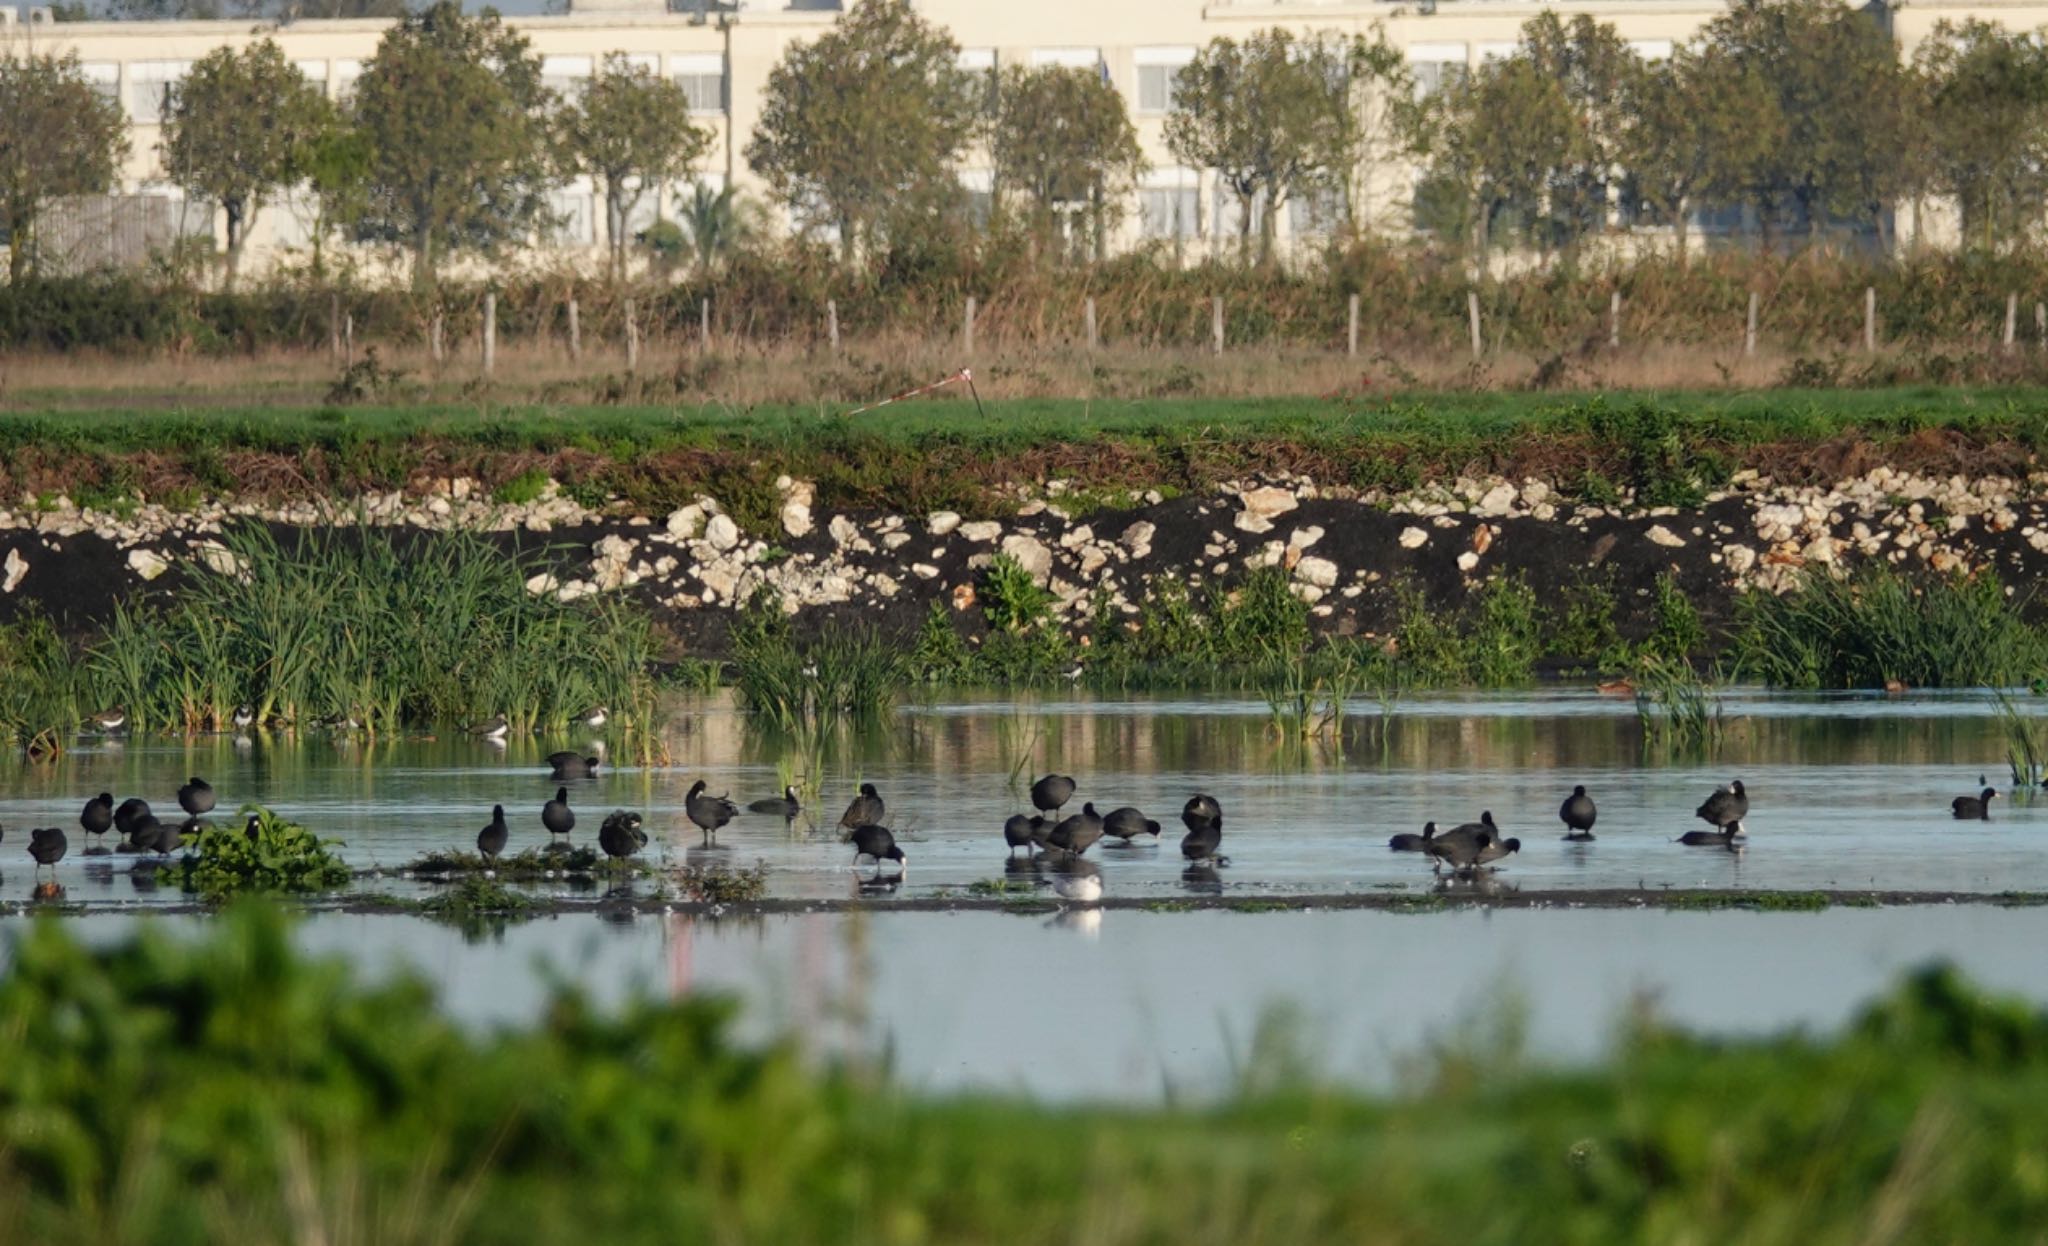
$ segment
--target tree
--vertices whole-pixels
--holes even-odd
[[[634,65],[622,52],[607,55],[600,73],[582,84],[579,98],[561,114],[559,136],[565,167],[592,178],[604,196],[613,278],[624,270],[631,212],[650,189],[682,179],[711,146],[713,134],[691,122],[689,97],[678,84],[647,67]]]
[[[1990,249],[2001,239],[2017,241],[2040,222],[2042,200],[2048,197],[2048,55],[2034,34],[2014,33],[1974,19],[1959,25],[1939,21],[1914,58],[1925,92],[1930,182],[1935,190],[1954,196],[1961,211],[1964,241]]]
[[[1375,26],[1371,35],[1355,37],[1344,46],[1347,103],[1334,136],[1333,175],[1327,180],[1340,195],[1344,224],[1355,233],[1372,229],[1375,215],[1370,206],[1374,182],[1408,183],[1406,173],[1419,131],[1420,118],[1413,79],[1406,57],[1386,39],[1383,29]]]
[[[1240,255],[1248,258],[1256,219],[1261,260],[1271,259],[1274,215],[1291,195],[1311,193],[1342,177],[1352,135],[1347,43],[1334,37],[1301,38],[1284,29],[1272,29],[1239,42],[1224,36],[1210,41],[1176,76],[1173,108],[1164,124],[1168,149],[1185,164],[1213,169],[1238,200]]]
[[[1700,200],[1716,194],[1718,168],[1748,168],[1783,141],[1784,122],[1777,94],[1752,65],[1741,64],[1710,45],[1703,48],[1680,48],[1670,57],[1650,65],[1638,79],[1625,114],[1628,120],[1622,143],[1622,161],[1628,170],[1627,197],[1643,214],[1672,228],[1680,262],[1686,258],[1688,215]]]
[[[77,54],[16,56],[12,51],[0,55],[0,229],[9,241],[9,282],[20,282],[33,259],[37,224],[51,201],[67,196],[105,193],[113,184],[120,164],[129,150],[126,120],[118,103],[104,98],[82,72]]]
[[[750,242],[760,231],[758,206],[737,197],[733,188],[729,186],[716,190],[698,181],[693,185],[691,196],[680,207],[676,241],[694,255],[696,270],[700,276]]]
[[[309,157],[317,139],[334,124],[334,112],[326,99],[285,56],[275,41],[265,38],[238,52],[222,47],[201,58],[171,93],[165,109],[162,155],[167,176],[194,197],[219,204],[226,218],[225,284],[232,288],[247,234],[268,197],[306,177]]]
[[[1062,213],[1077,213],[1087,217],[1091,247],[1099,253],[1145,162],[1122,96],[1095,71],[1070,67],[1025,68],[1012,65],[1001,76],[989,135],[998,201],[1014,196],[1021,200],[1035,229],[1045,234],[1057,229]]]
[[[506,28],[494,11],[466,17],[455,0],[440,0],[389,29],[357,82],[349,118],[368,144],[367,170],[356,227],[362,238],[396,242],[411,250],[414,288],[431,290],[441,256],[465,248],[489,250],[506,241],[526,237],[545,220],[550,168],[546,108],[552,96],[541,83],[540,62],[525,38]]]
[[[399,18],[407,14],[406,0],[108,0],[104,15],[111,20],[178,20],[265,19],[283,22],[308,19]]]
[[[1702,31],[1702,50],[1721,54],[1771,88],[1783,127],[1769,147],[1718,152],[1711,180],[1724,198],[1754,206],[1768,242],[1782,223],[1803,223],[1814,238],[1831,218],[1867,222],[1885,230],[1884,207],[1914,184],[1919,145],[1911,79],[1888,30],[1871,13],[1843,6],[1834,0],[1738,0],[1729,10],[1713,18]]]
[[[879,241],[897,205],[959,199],[955,163],[982,117],[985,83],[957,66],[958,46],[948,33],[917,16],[906,0],[865,0],[816,40],[792,48],[770,73],[762,103],[762,115],[744,154],[753,168],[799,221],[836,225],[846,257]]]

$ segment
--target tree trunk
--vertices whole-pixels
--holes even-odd
[[[414,293],[425,294],[433,292],[435,281],[431,226],[423,221],[414,231],[411,283]]]
[[[1251,256],[1251,236],[1253,195],[1240,191],[1237,195],[1240,206],[1239,239],[1239,259],[1241,264],[1248,264]]]
[[[17,212],[10,215],[9,285],[19,284],[26,275],[28,258],[32,244],[32,216]]]
[[[224,199],[222,205],[226,217],[227,233],[225,253],[223,259],[224,289],[231,292],[235,287],[241,251],[245,236],[245,208],[239,200]]]

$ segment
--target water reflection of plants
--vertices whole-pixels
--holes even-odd
[[[1646,751],[1711,758],[1718,751],[1726,729],[1718,672],[1704,676],[1690,664],[1647,656],[1639,663],[1634,678],[1636,716]]]

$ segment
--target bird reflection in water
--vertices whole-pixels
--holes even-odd
[[[1181,874],[1182,885],[1186,890],[1200,894],[1221,894],[1223,889],[1222,877],[1217,867],[1211,863],[1201,862],[1189,866]]]

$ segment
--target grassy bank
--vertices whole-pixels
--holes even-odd
[[[1005,486],[1057,478],[1073,485],[1077,509],[1128,499],[1134,490],[1191,491],[1256,473],[1302,472],[1331,485],[1399,489],[1475,473],[1542,477],[1567,495],[1608,502],[1625,487],[1647,500],[1682,504],[1743,466],[1791,479],[1828,479],[1881,464],[1936,473],[2025,473],[2048,442],[2048,389],[1694,392],[1624,397],[1471,393],[1382,398],[1086,400],[917,400],[852,417],[839,404],[747,407],[686,401],[619,406],[539,402],[285,407],[201,404],[139,416],[132,407],[0,411],[0,496],[68,496],[104,504],[140,495],[173,504],[227,491],[276,498],[399,488],[440,476],[468,475],[511,497],[551,476],[580,498],[654,509],[711,493],[744,522],[773,528],[778,475],[816,481],[820,506],[994,514],[1015,498]]]
[[[1909,980],[1833,1038],[1700,1039],[1639,1018],[1600,1067],[1562,1074],[1528,1066],[1509,1036],[1474,1034],[1416,1058],[1402,1096],[1372,1100],[1318,1086],[1297,1031],[1270,1025],[1240,1068],[1238,1092],[1214,1107],[1052,1109],[1010,1099],[926,1099],[903,1094],[855,1066],[813,1071],[789,1049],[736,1046],[727,1005],[701,1000],[632,1006],[613,1017],[565,994],[532,1026],[482,1034],[455,1029],[418,983],[364,984],[337,964],[302,958],[276,915],[242,908],[193,941],[144,936],[92,949],[52,922],[18,943],[0,997],[0,1228],[11,1240],[68,1243],[696,1241],[919,1243],[1742,1241],[1766,1243],[2023,1240],[2048,1212],[2048,1153],[2034,1124],[2048,1102],[2048,1019],[1935,971]]]

